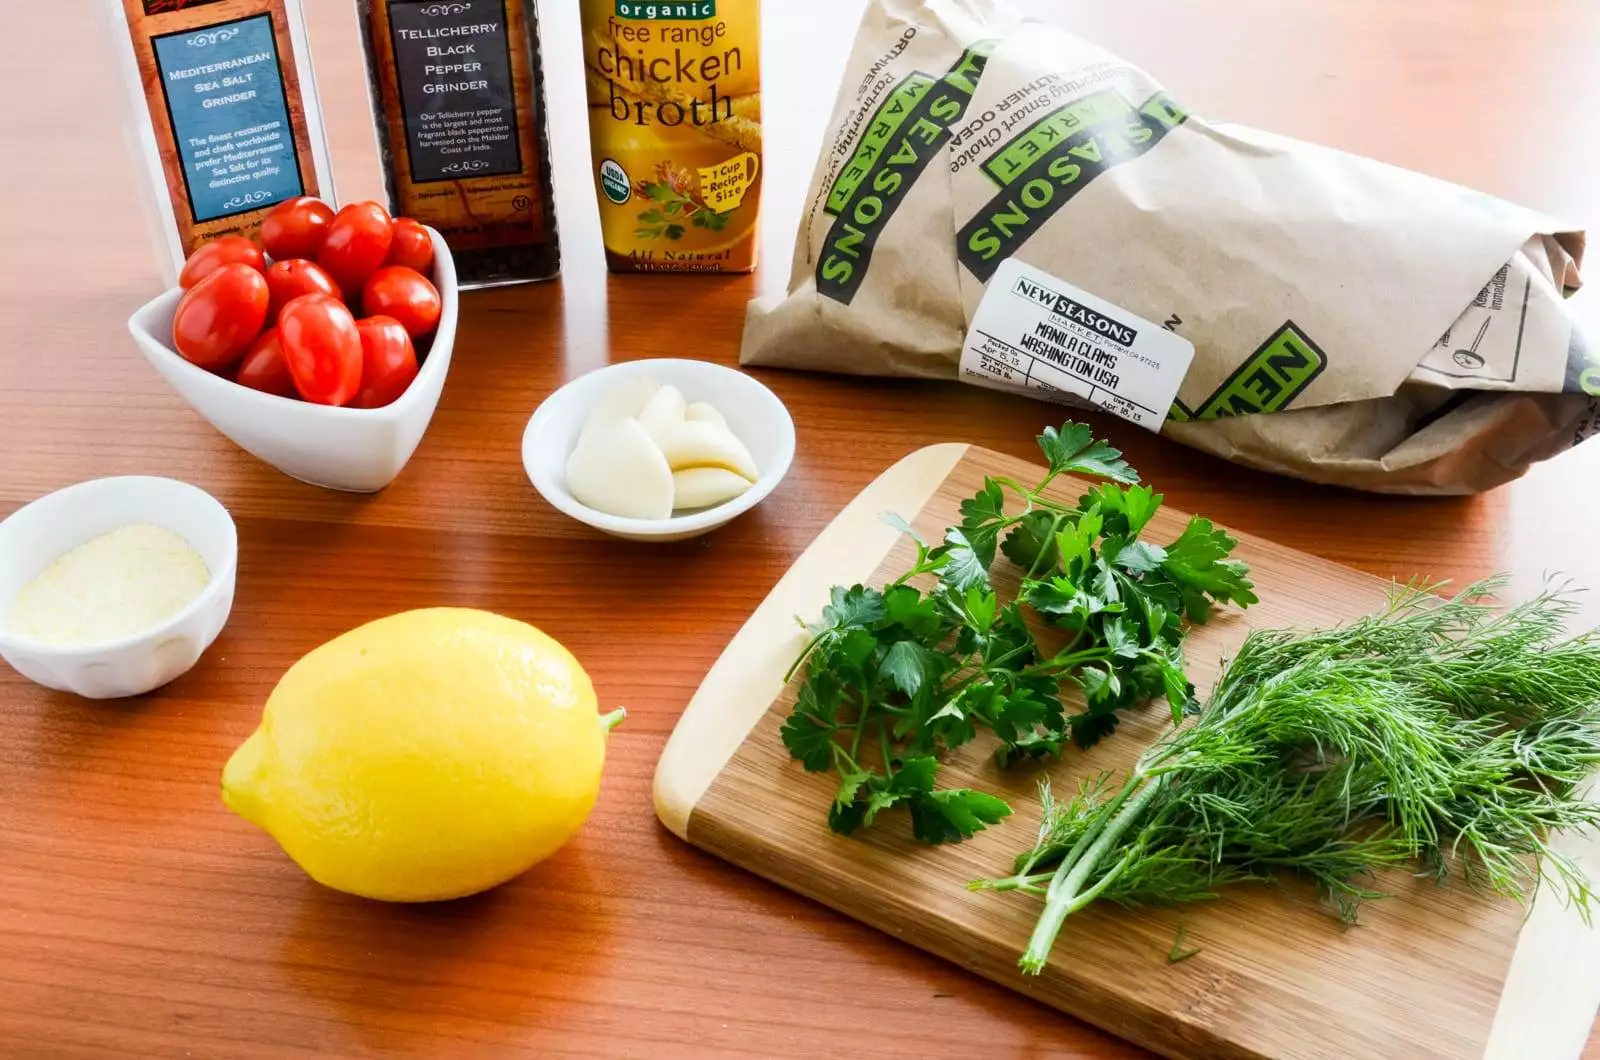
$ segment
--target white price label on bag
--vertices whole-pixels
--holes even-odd
[[[990,283],[969,331],[960,362],[962,377],[976,384],[1053,400],[1069,394],[1099,408],[1159,433],[1194,357],[1193,345],[1181,336],[1014,258],[1003,263]]]

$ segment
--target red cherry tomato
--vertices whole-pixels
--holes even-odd
[[[310,294],[291,301],[281,312],[278,329],[284,358],[299,394],[309,402],[342,407],[353,398],[360,387],[362,368],[362,343],[354,317],[342,302],[328,295]]]
[[[398,320],[413,338],[422,338],[436,329],[442,312],[442,299],[433,284],[415,270],[398,266],[387,266],[373,274],[364,287],[362,298],[363,312],[369,316],[385,315]]]
[[[288,398],[299,399],[299,394],[284,358],[278,328],[271,328],[260,336],[247,352],[236,373],[235,380],[241,385],[266,393]]]
[[[193,364],[211,371],[221,371],[239,360],[264,328],[269,302],[269,289],[262,273],[245,264],[234,263],[224,265],[204,278],[185,294],[176,311],[173,328],[174,346],[178,353]]]
[[[324,202],[310,197],[297,197],[283,202],[274,207],[262,221],[261,238],[266,251],[277,261],[296,259],[315,259],[322,250],[335,216],[334,210]]]
[[[180,274],[179,285],[185,289],[191,289],[207,276],[226,264],[242,263],[260,272],[266,267],[261,247],[249,239],[242,236],[226,236],[199,247],[189,258]]]
[[[324,294],[337,298],[341,297],[339,286],[326,271],[312,262],[302,259],[276,261],[264,273],[271,295],[267,322],[275,323],[283,307],[296,298],[308,294]]]
[[[363,357],[363,368],[360,388],[350,407],[368,409],[381,408],[391,404],[403,395],[418,375],[419,367],[412,342],[404,327],[395,318],[376,316],[358,321]]]
[[[431,272],[434,261],[434,249],[431,236],[426,227],[417,221],[409,218],[401,218],[394,221],[392,245],[386,262],[387,265],[410,268],[426,276]]]
[[[357,294],[370,276],[383,265],[389,253],[393,238],[393,225],[388,213],[377,203],[366,202],[347,205],[339,211],[329,228],[327,238],[316,260],[349,294]]]

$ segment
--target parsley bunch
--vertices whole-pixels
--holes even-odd
[[[1087,426],[1069,423],[1038,438],[1050,471],[1033,487],[1003,477],[986,479],[982,492],[961,505],[962,522],[935,547],[896,515],[884,516],[916,542],[916,561],[885,588],[837,587],[795,669],[807,672],[781,736],[791,754],[811,772],[836,771],[841,781],[828,818],[833,831],[850,835],[890,808],[906,807],[915,837],[927,843],[957,842],[1010,815],[1005,801],[984,792],[936,788],[940,753],[973,741],[981,727],[999,739],[999,763],[1056,755],[1070,741],[1087,748],[1115,729],[1118,710],[1164,694],[1177,720],[1194,707],[1194,691],[1183,670],[1183,620],[1205,622],[1214,603],[1256,603],[1245,565],[1229,558],[1236,540],[1198,516],[1165,548],[1139,538],[1164,499],[1144,486],[1116,449],[1094,438]],[[1072,506],[1046,495],[1057,479],[1070,473],[1104,480]],[[988,574],[1000,554],[1023,574],[1018,597],[1002,604]],[[1069,715],[1061,696],[1066,686],[1082,688],[1087,712]],[[1028,617],[1050,629],[1051,648],[1040,645]]]

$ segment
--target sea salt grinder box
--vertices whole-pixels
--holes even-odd
[[[126,129],[142,185],[160,269],[171,286],[189,253],[205,242],[227,234],[254,235],[263,216],[277,203],[303,194],[333,200],[333,185],[301,0],[99,0],[109,20],[119,69],[127,88]]]

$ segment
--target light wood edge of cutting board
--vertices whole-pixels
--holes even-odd
[[[686,841],[692,811],[784,688],[784,676],[806,643],[796,617],[819,615],[833,584],[852,584],[868,580],[888,555],[901,535],[879,518],[884,511],[897,512],[910,519],[923,509],[970,448],[954,442],[921,449],[902,459],[861,492],[798,559],[731,642],[684,711],[658,765],[653,789],[657,816],[670,831]]]
[[[1535,1057],[1556,1060],[1577,1060],[1590,1037],[1600,1005],[1600,926],[1585,923],[1543,887],[1518,938],[1483,1060],[1524,1060]],[[1553,845],[1572,859],[1595,881],[1600,881],[1600,839],[1576,834],[1557,835]],[[1590,782],[1589,798],[1600,798],[1600,784]]]

